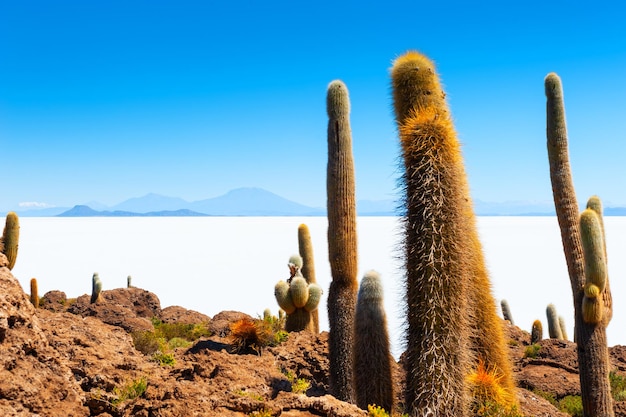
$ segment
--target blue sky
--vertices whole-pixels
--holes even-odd
[[[389,68],[394,58],[412,48],[434,59],[445,87],[463,150],[473,198],[487,201],[552,200],[545,143],[545,99],[542,79],[553,70],[561,76],[564,85],[573,172],[579,200],[598,193],[607,205],[626,205],[626,9],[618,2],[475,2],[372,2],[174,1],[32,1],[0,1],[0,159],[3,171],[0,210],[18,209],[21,202],[68,206],[96,200],[109,206],[151,192],[193,201],[217,196],[237,187],[260,187],[306,205],[325,206],[326,128],[325,94],[328,82],[341,78],[349,88],[352,106],[351,122],[359,199],[379,200],[397,197],[398,148],[390,95]]]

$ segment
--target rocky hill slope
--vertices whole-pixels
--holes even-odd
[[[283,343],[254,352],[234,353],[230,324],[249,316],[238,312],[222,312],[212,318],[180,307],[162,308],[156,295],[135,287],[102,292],[100,301],[91,305],[87,295],[68,301],[63,293],[56,291],[45,295],[42,308],[35,309],[17,281],[5,266],[5,258],[0,255],[0,416],[131,416],[154,417],[177,416],[220,416],[231,417],[258,416],[307,417],[322,416],[333,417],[366,416],[366,412],[328,395],[327,334],[293,333]],[[511,358],[514,362],[522,411],[525,416],[566,416],[543,398],[550,395],[556,400],[579,393],[575,345],[569,341],[543,340],[535,357],[524,357],[530,335],[507,323]],[[154,331],[156,322],[195,325],[207,330],[206,334],[187,346],[173,347],[161,358],[138,351],[131,335]],[[617,346],[610,350],[615,373],[626,377],[626,347]],[[397,363],[395,371],[395,387],[400,405],[403,382],[402,367]],[[617,416],[626,416],[626,401],[616,402]]]

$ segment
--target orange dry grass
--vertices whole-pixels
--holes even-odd
[[[469,385],[473,399],[473,402],[479,412],[487,406],[495,404],[507,408],[515,406],[515,399],[512,393],[502,386],[503,376],[498,369],[494,367],[490,369],[486,368],[484,363],[480,361],[476,370],[467,376],[467,381]]]
[[[231,342],[235,352],[243,352],[250,349],[258,353],[260,349],[267,345],[268,341],[271,336],[271,333],[267,326],[264,326],[263,320],[256,320],[245,318],[235,322],[230,325],[231,333]]]

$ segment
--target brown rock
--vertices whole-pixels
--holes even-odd
[[[67,307],[67,297],[65,293],[61,291],[54,290],[48,292],[42,297],[40,299],[40,308],[56,312],[66,311]]]
[[[211,321],[210,317],[201,313],[178,306],[171,306],[165,308],[161,310],[159,317],[164,323],[198,324],[203,323],[208,323]]]

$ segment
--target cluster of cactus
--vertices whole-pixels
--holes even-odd
[[[8,263],[7,267],[12,270],[15,264],[17,257],[19,242],[19,220],[17,214],[14,212],[9,212],[6,217],[5,225],[2,236],[0,238],[0,253],[3,253],[7,257]]]
[[[468,412],[466,378],[480,361],[497,373],[502,389],[510,393],[511,406],[515,405],[515,389],[501,322],[497,313],[479,239],[459,144],[441,85],[432,62],[422,54],[410,52],[396,59],[391,71],[394,106],[402,150],[404,173],[402,180],[405,190],[405,257],[408,315],[407,344],[407,388],[404,402],[410,415],[466,416]]]
[[[314,263],[313,246],[308,226],[305,223],[298,226],[298,245],[303,264],[301,269],[301,273],[309,284],[317,284]],[[315,334],[319,334],[319,317],[318,310],[316,309],[310,312],[312,325],[312,330]]]
[[[610,367],[606,334],[606,327],[612,316],[612,300],[606,270],[606,253],[600,203],[596,196],[589,200],[586,211],[580,216],[570,167],[564,101],[561,81],[557,74],[551,73],[545,77],[546,110],[547,122],[546,132],[550,175],[556,211],[572,290],[574,305],[574,338],[577,344],[580,384],[584,415],[588,417],[612,417],[614,412],[609,380]]]
[[[309,284],[303,276],[301,270],[303,263],[301,255],[292,255],[289,260],[289,265],[291,273],[291,277],[286,281],[281,280],[275,286],[274,293],[278,304],[287,316],[285,323],[285,330],[289,332],[308,330],[312,330],[311,312],[315,311],[318,307],[322,294],[322,290],[320,286],[314,283]]]
[[[91,304],[95,303],[99,301],[102,289],[102,283],[99,277],[98,273],[94,273],[92,277],[92,287]]]

